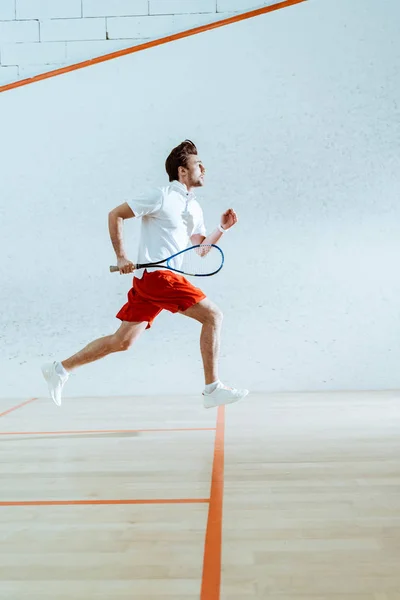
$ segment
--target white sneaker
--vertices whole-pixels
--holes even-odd
[[[47,382],[50,395],[53,400],[57,406],[61,406],[61,392],[64,385],[69,378],[69,374],[61,375],[55,369],[57,362],[43,364],[41,368],[44,377]]]
[[[245,389],[241,390],[236,389],[225,386],[221,383],[218,383],[215,389],[210,393],[203,391],[204,401],[204,408],[211,408],[233,403],[238,401],[242,399],[248,395],[249,391]]]

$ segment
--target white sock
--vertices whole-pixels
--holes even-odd
[[[56,362],[55,369],[56,373],[60,375],[64,376],[68,375],[68,371],[64,368],[61,362]]]
[[[210,384],[205,385],[205,391],[208,393],[210,393],[215,390],[217,386],[220,382],[219,380],[216,381]]]

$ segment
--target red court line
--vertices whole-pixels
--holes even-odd
[[[130,429],[90,430],[52,431],[40,431],[0,432],[0,436],[27,435],[63,435],[74,434],[78,435],[104,433],[136,433],[181,432],[206,431],[215,431],[215,427],[211,427],[209,428],[173,428],[135,429]]]
[[[6,416],[8,414],[34,401],[38,399],[38,398],[34,397],[36,398],[32,398],[18,405],[11,408],[4,412],[0,413],[0,417]]]
[[[165,504],[196,504],[209,503],[210,499],[205,498],[181,499],[124,499],[84,500],[42,500],[20,501],[0,501],[0,507],[15,507],[19,506],[23,507],[30,506],[64,506],[87,505],[122,505]]]
[[[222,533],[223,500],[224,482],[224,444],[225,422],[225,410],[222,405],[218,410],[216,433],[215,437],[214,454],[210,499],[205,543],[201,595],[200,600],[220,600],[221,573]]]
[[[202,26],[194,28],[155,40],[114,52],[92,59],[45,73],[26,79],[0,86],[0,93],[53,77],[97,64],[154,47],[158,46],[208,31],[221,27],[285,8],[308,1],[306,0],[286,0],[281,2],[244,13],[243,13]]]

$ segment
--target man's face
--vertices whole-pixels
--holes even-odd
[[[186,173],[187,171],[187,187],[200,187],[204,185],[205,168],[202,163],[201,159],[196,155],[192,155],[188,158]]]

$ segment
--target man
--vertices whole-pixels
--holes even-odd
[[[128,301],[116,315],[122,322],[116,333],[93,341],[76,354],[65,360],[42,365],[42,372],[54,402],[60,407],[62,389],[73,369],[97,360],[111,353],[128,350],[139,336],[150,327],[158,314],[163,310],[180,313],[202,323],[200,345],[205,375],[204,406],[208,408],[236,402],[248,394],[248,390],[236,390],[223,385],[218,376],[218,361],[222,315],[220,309],[207,298],[205,294],[182,276],[167,269],[134,270],[134,266],[125,253],[123,238],[123,221],[130,218],[142,218],[138,263],[156,262],[184,249],[189,244],[216,244],[224,233],[238,222],[235,210],[229,209],[222,215],[220,225],[210,235],[206,236],[202,210],[195,197],[193,189],[204,185],[205,169],[198,156],[196,147],[190,140],[186,140],[170,152],[165,164],[170,184],[115,208],[109,214],[109,230],[112,244],[116,254],[120,274],[134,273],[133,286],[128,294]]]

